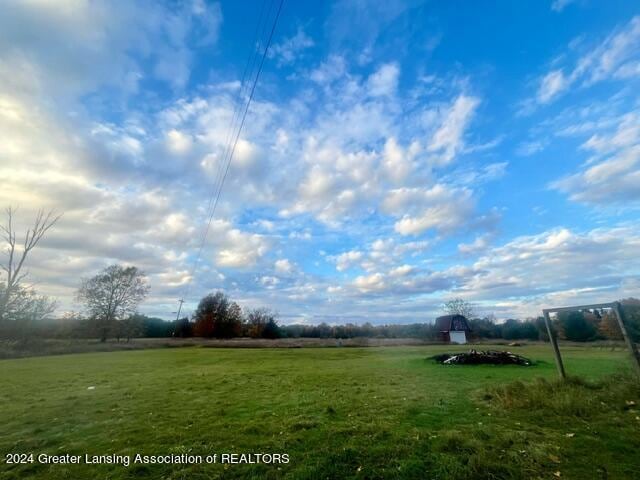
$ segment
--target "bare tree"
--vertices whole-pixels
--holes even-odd
[[[18,285],[14,289],[6,305],[5,314],[6,319],[21,321],[37,321],[42,320],[49,316],[55,309],[57,305],[55,301],[44,295],[38,295],[32,288],[28,288]],[[4,285],[0,289],[0,295],[4,294]]]
[[[130,338],[140,336],[144,333],[144,317],[137,314],[133,314],[128,316],[124,319],[120,321],[120,334],[125,337],[127,342],[129,342]]]
[[[257,309],[248,310],[245,315],[246,321],[246,333],[249,337],[256,338],[261,338],[266,336],[270,339],[277,329],[277,324],[276,319],[277,315],[267,308],[255,308]]]
[[[448,314],[452,315],[456,314],[461,315],[470,320],[474,315],[473,305],[466,301],[461,298],[455,298],[447,301],[443,306],[444,311]]]
[[[0,225],[0,231],[6,244],[6,260],[0,263],[0,267],[6,276],[6,280],[0,284],[0,321],[18,316],[23,316],[30,312],[39,317],[45,316],[54,310],[56,305],[45,297],[37,296],[30,288],[24,287],[21,283],[29,273],[25,270],[25,263],[30,253],[37,245],[47,232],[59,219],[62,215],[57,215],[52,211],[45,213],[43,209],[38,212],[31,228],[28,228],[23,241],[18,242],[14,225],[15,209],[9,207],[5,209],[7,220],[5,225]]]
[[[146,284],[145,275],[135,266],[125,267],[118,265],[111,265],[90,279],[84,280],[77,293],[77,298],[86,305],[89,315],[97,322],[101,341],[106,341],[109,331],[116,322],[123,320],[136,311],[138,304],[142,302],[148,293],[149,288]]]

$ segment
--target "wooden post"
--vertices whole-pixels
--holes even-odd
[[[566,377],[565,371],[562,359],[555,334],[552,329],[549,314],[546,310],[543,310],[544,319],[549,338],[553,348],[557,369],[561,379],[564,380]]]
[[[182,306],[185,300],[181,299],[179,301],[179,307],[177,313],[176,321],[179,321],[180,319],[180,315]]]
[[[625,326],[623,318],[623,313],[619,302],[615,302],[613,306],[613,310],[617,319],[618,323],[624,339],[627,344],[629,350],[632,358],[632,364],[636,373],[640,378],[640,355],[639,355],[635,344],[632,339],[629,335]]]

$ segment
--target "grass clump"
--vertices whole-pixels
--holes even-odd
[[[578,377],[570,377],[565,380],[550,380],[543,378],[538,378],[529,383],[518,381],[490,388],[483,396],[484,400],[488,401],[494,406],[507,410],[523,410],[542,415],[570,416],[584,418],[589,418],[623,408],[640,396],[640,384],[635,378],[628,376],[616,375],[597,381],[588,381]]]

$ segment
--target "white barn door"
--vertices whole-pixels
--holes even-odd
[[[467,344],[465,331],[451,331],[449,332],[450,336],[450,341],[451,343],[460,344]]]

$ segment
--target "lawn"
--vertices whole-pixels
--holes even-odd
[[[0,479],[27,478],[56,479],[79,478],[120,479],[126,478],[181,479],[238,478],[404,478],[428,479],[487,478],[640,478],[640,415],[633,404],[640,404],[640,390],[632,382],[613,389],[579,385],[549,393],[559,407],[532,408],[533,404],[511,405],[501,397],[499,387],[520,380],[527,383],[538,377],[554,379],[557,374],[548,345],[517,347],[513,350],[538,362],[534,367],[500,366],[441,366],[425,358],[452,348],[439,346],[368,348],[248,349],[180,348],[66,355],[0,361],[0,453]],[[3,457],[8,453],[157,455],[188,453],[202,455],[228,453],[288,453],[288,464],[104,465],[44,465],[37,462],[7,466]],[[563,347],[567,372],[594,381],[629,370],[625,351],[584,347]],[[534,387],[515,386],[516,396]],[[546,394],[535,401],[546,403]]]

